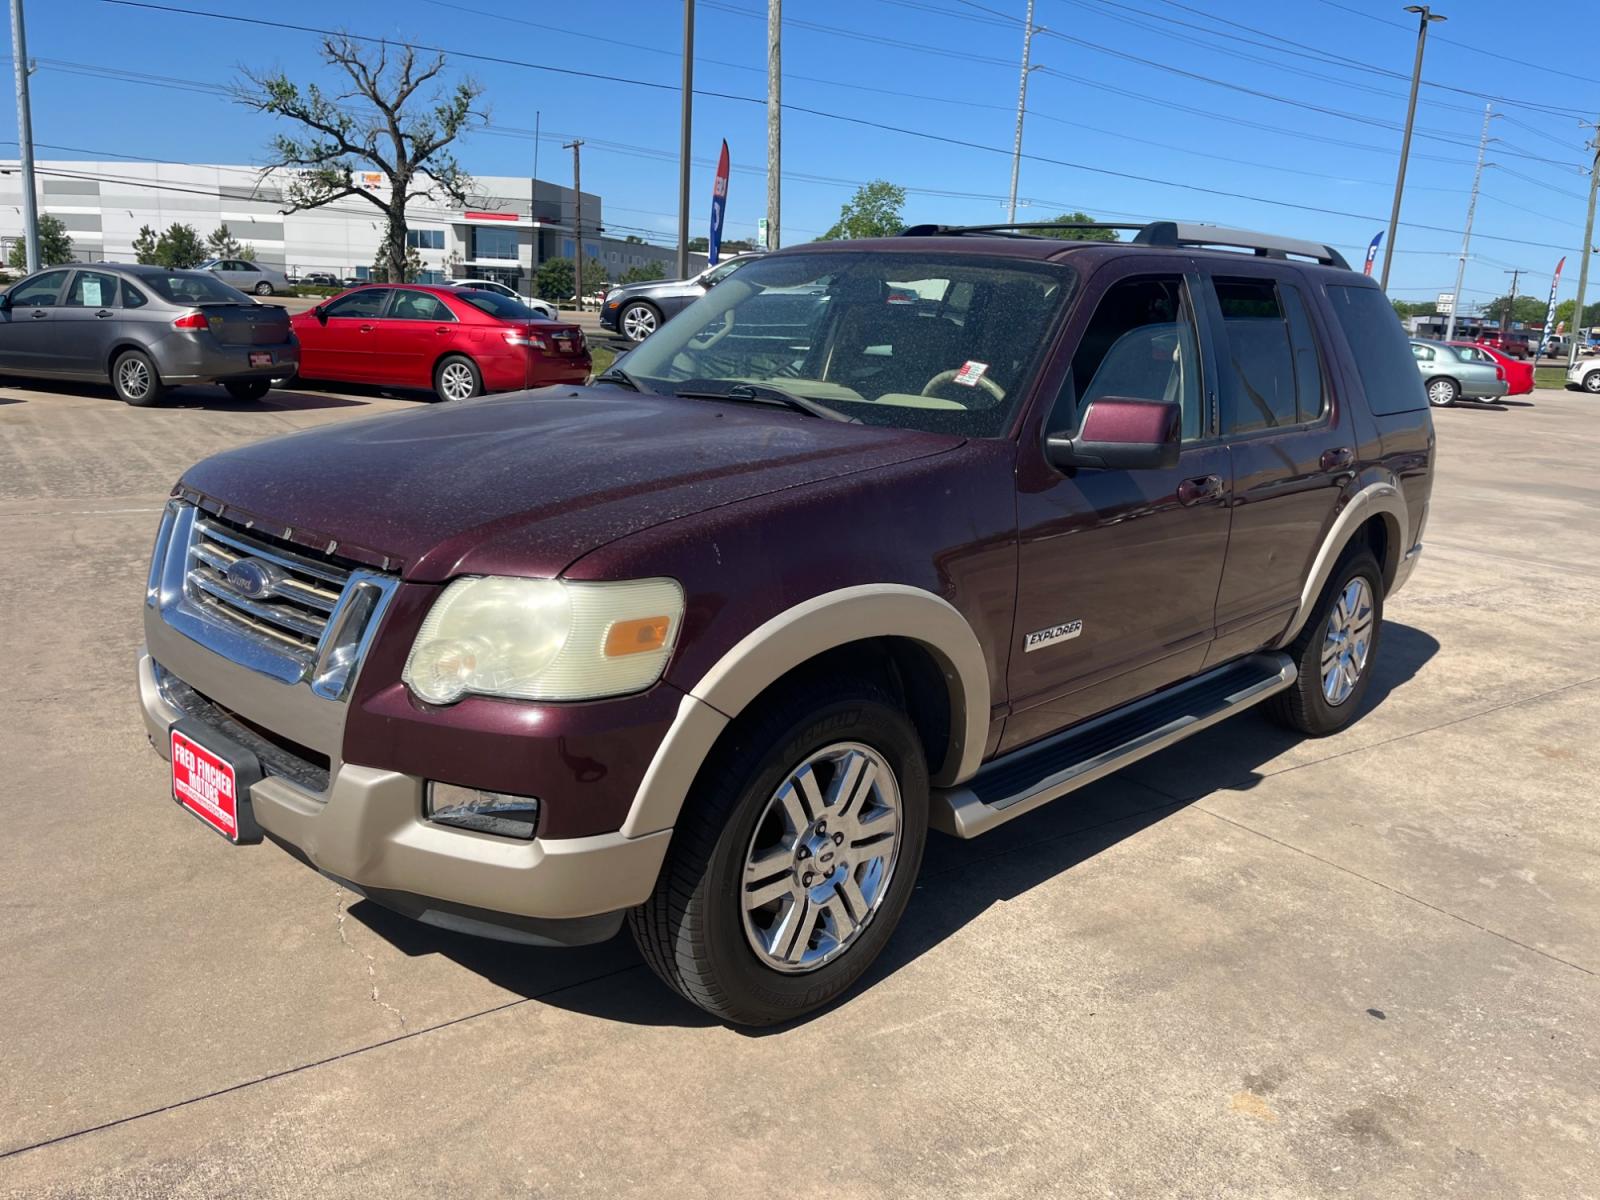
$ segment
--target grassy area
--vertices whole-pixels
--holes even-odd
[[[611,347],[590,339],[589,345],[592,361],[592,374],[597,375],[603,373],[610,366],[617,356],[617,351]]]
[[[1535,369],[1535,386],[1540,388],[1563,389],[1566,385],[1565,367],[1548,367],[1542,366]]]

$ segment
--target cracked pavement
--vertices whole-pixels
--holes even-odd
[[[756,1036],[716,1026],[660,988],[626,940],[574,951],[532,951],[427,929],[358,900],[271,846],[232,849],[170,802],[164,762],[147,749],[131,682],[144,571],[158,508],[172,479],[193,458],[246,440],[416,403],[369,394],[275,393],[267,406],[234,405],[213,388],[179,392],[176,406],[145,412],[67,388],[0,388],[0,657],[8,663],[0,879],[0,1197],[712,1196],[792,1191],[797,1157],[824,1131],[830,1152],[807,1176],[832,1196],[1075,1195],[1600,1197],[1600,831],[1594,818],[1600,766],[1600,401],[1570,392],[1439,412],[1440,465],[1426,553],[1410,586],[1390,604],[1369,711],[1341,736],[1304,742],[1248,713],[970,844],[932,837],[920,888],[887,954],[850,998],[806,1023]]]

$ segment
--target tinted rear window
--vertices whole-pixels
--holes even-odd
[[[140,281],[168,302],[181,305],[228,304],[247,304],[254,303],[247,296],[217,279],[209,273],[179,271],[162,274],[140,274]]]
[[[1396,313],[1384,293],[1372,286],[1331,285],[1326,288],[1335,315],[1351,348],[1371,412],[1381,415],[1427,408],[1427,400],[1421,376]]]
[[[493,291],[473,289],[463,289],[458,298],[468,304],[498,318],[512,320],[526,320],[536,318],[540,315],[520,302]]]

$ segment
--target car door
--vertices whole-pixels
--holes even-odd
[[[24,375],[60,375],[65,369],[63,362],[65,352],[58,303],[71,272],[60,269],[41,273],[18,283],[7,294],[5,307],[0,312],[0,369]]]
[[[390,289],[383,287],[366,287],[340,296],[323,306],[321,319],[299,330],[303,349],[301,374],[308,378],[356,382],[380,382],[376,340],[379,320],[387,304]]]
[[[378,380],[397,387],[431,388],[434,362],[449,345],[456,328],[456,318],[442,299],[431,293],[415,288],[395,288],[388,307],[379,319],[375,339]]]
[[[1214,364],[1209,362],[1204,313],[1193,301],[1199,283],[1188,258],[1142,255],[1104,265],[1092,275],[1061,342],[1061,363],[1044,377],[1050,401],[1037,438],[1024,437],[1018,461],[1018,576],[1015,635],[1008,672],[1011,709],[1000,748],[1019,746],[1199,672],[1213,636],[1215,596],[1228,542],[1228,452],[1213,436]],[[1183,443],[1177,466],[1142,470],[1058,470],[1044,459],[1043,436],[1074,433],[1085,407],[1099,397],[1180,401]]]
[[[1217,602],[1217,637],[1207,665],[1265,646],[1280,634],[1299,605],[1304,584],[1338,509],[1343,491],[1356,476],[1359,441],[1351,413],[1334,392],[1333,375],[1321,349],[1328,336],[1306,277],[1285,264],[1209,265],[1203,272],[1219,378],[1219,430],[1230,454],[1233,479],[1231,534]]]
[[[121,285],[119,277],[108,272],[80,268],[73,274],[53,315],[60,324],[63,369],[72,373],[92,377],[108,376],[111,349],[123,331]]]

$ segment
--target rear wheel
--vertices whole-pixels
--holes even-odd
[[[1447,407],[1454,404],[1459,395],[1459,387],[1454,380],[1446,377],[1439,377],[1430,381],[1427,386],[1427,394],[1430,405],[1437,407]]]
[[[151,406],[159,401],[166,390],[159,377],[150,358],[142,352],[129,350],[117,356],[113,364],[111,373],[113,386],[119,398],[131,406]]]
[[[480,394],[483,389],[481,375],[475,364],[464,356],[455,355],[443,359],[434,370],[434,391],[439,398],[448,401],[463,400]]]
[[[796,1018],[827,1004],[855,983],[887,943],[914,889],[928,829],[928,780],[922,745],[906,714],[883,688],[865,681],[819,681],[741,718],[702,772],[677,824],[654,895],[629,914],[630,927],[646,961],[661,978],[691,1002],[730,1024],[768,1025]]]
[[[1299,671],[1295,684],[1267,701],[1266,712],[1280,723],[1303,734],[1320,737],[1339,731],[1354,720],[1370,682],[1382,621],[1382,571],[1370,550],[1364,545],[1347,551],[1325,585],[1316,610],[1287,651]]]
[[[255,294],[264,296],[273,294],[274,290],[270,282],[264,280],[259,282],[253,289]]]
[[[235,381],[225,381],[223,385],[233,399],[243,402],[255,402],[265,397],[271,388],[272,380],[237,380]]]
[[[1583,376],[1582,382],[1582,386],[1585,391],[1591,393],[1600,393],[1600,370],[1595,370],[1589,372]]]

